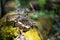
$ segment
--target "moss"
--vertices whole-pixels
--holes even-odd
[[[8,40],[6,39],[10,40],[12,38],[13,39],[16,32],[16,36],[18,34],[16,28],[11,27],[13,26],[8,26],[4,25],[1,29],[0,32],[1,36],[0,34],[0,39],[4,40]]]

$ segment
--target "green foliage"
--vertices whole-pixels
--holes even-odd
[[[41,12],[37,12],[33,14],[30,14],[30,17],[33,19],[35,19],[43,17],[45,14],[43,11],[39,11]]]
[[[16,6],[18,4],[22,5],[19,7],[28,7],[29,6],[28,3],[29,5],[29,0],[15,0]]]
[[[45,5],[46,1],[47,0],[38,0],[39,5],[42,7]]]
[[[56,38],[54,37],[50,37],[52,38],[48,40],[56,40]]]
[[[53,7],[51,8],[56,9],[57,8],[57,4],[53,3]]]
[[[43,10],[45,11],[42,10],[38,12],[33,13],[35,14],[30,14],[30,17],[33,19],[45,18],[54,18],[54,11],[53,10],[51,11]]]

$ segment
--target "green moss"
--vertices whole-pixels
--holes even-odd
[[[14,36],[15,32],[17,36],[17,32],[16,28],[14,28],[11,26],[3,26],[0,31],[0,35],[1,33],[0,38],[0,39],[5,40],[9,39],[10,37],[13,38],[14,38]]]

